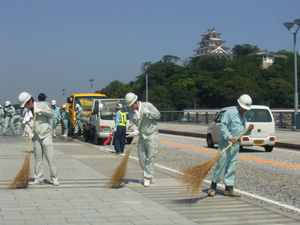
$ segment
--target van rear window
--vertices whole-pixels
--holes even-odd
[[[272,118],[269,111],[264,109],[251,109],[245,113],[245,116],[247,120],[247,122],[272,122]]]

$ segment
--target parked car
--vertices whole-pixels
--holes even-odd
[[[272,151],[275,144],[276,137],[275,136],[275,122],[272,114],[269,107],[260,105],[252,105],[250,110],[245,113],[245,116],[247,120],[246,127],[247,127],[251,124],[255,125],[253,131],[252,129],[251,135],[242,136],[240,140],[240,144],[241,148],[244,146],[260,146],[264,147],[265,151],[270,152]],[[214,119],[214,122],[208,127],[207,132],[206,139],[208,147],[214,147],[214,145],[219,143],[221,135],[220,130],[221,119],[223,115],[226,111],[237,106],[234,106],[224,108],[219,111]]]

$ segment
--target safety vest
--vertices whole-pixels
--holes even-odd
[[[119,126],[126,126],[126,113],[121,111],[119,111],[119,112],[121,116],[121,123],[120,121]]]

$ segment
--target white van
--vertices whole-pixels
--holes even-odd
[[[122,111],[127,114],[126,133],[126,138],[128,143],[130,143],[134,137],[134,132],[133,128],[129,122],[128,113],[130,109],[127,105],[124,99],[95,99],[92,106],[91,115],[89,115],[85,118],[80,118],[83,122],[84,126],[84,132],[83,136],[85,141],[95,142],[97,144],[102,144],[112,133],[115,125],[116,107],[117,102],[123,105]]]
[[[270,152],[272,151],[276,141],[275,134],[275,122],[272,114],[269,107],[260,105],[252,105],[250,110],[245,113],[245,116],[247,120],[246,126],[247,128],[250,124],[254,124],[254,128],[249,136],[242,136],[240,140],[240,144],[241,148],[244,146],[261,146],[265,148],[265,151]],[[214,147],[214,144],[218,144],[220,141],[220,127],[221,119],[226,110],[233,108],[237,106],[228,107],[224,108],[219,111],[214,119],[214,122],[208,127],[207,132],[206,139],[208,147]]]

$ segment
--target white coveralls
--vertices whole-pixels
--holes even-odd
[[[43,182],[43,158],[44,154],[50,169],[50,176],[52,181],[57,180],[57,170],[55,156],[53,148],[52,133],[52,128],[50,124],[50,119],[54,114],[46,102],[38,102],[34,104],[34,109],[35,111],[38,107],[41,111],[36,115],[36,120],[33,135],[34,133],[33,142],[33,146],[35,158],[35,182]],[[26,121],[25,125],[25,129],[26,133],[31,134],[31,129],[33,125],[33,119],[31,110],[27,110],[24,117]],[[28,121],[28,116],[30,118]]]
[[[158,131],[157,124],[156,120],[160,119],[160,113],[151,103],[145,102],[139,102],[139,110],[134,111],[130,110],[130,115],[129,117],[134,126],[138,126],[139,121],[141,117],[143,107],[151,111],[148,115],[144,115],[143,120],[141,123],[139,130],[138,151],[138,156],[141,167],[143,171],[143,175],[144,179],[153,179],[153,174],[155,166],[154,166],[157,153],[158,145]]]

